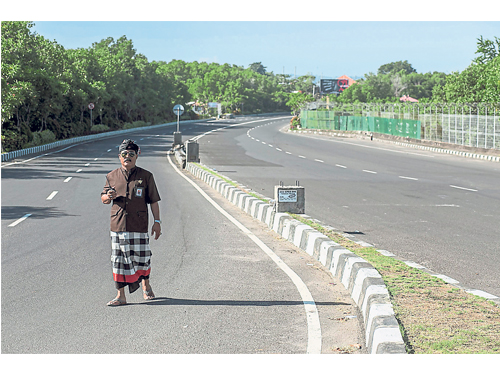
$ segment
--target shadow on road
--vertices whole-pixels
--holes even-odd
[[[22,206],[2,206],[1,211],[1,220],[9,220],[18,219],[22,216],[27,213],[31,213],[30,219],[40,219],[57,217],[68,216],[80,216],[68,214],[63,211],[56,209],[52,207],[44,207]]]
[[[153,300],[137,303],[127,303],[127,305],[155,305],[159,306],[164,305],[183,305],[194,306],[198,305],[203,306],[212,306],[210,305],[219,306],[284,306],[303,305],[304,301],[274,301],[230,300],[205,300],[185,299],[181,299],[161,297],[157,297]],[[349,306],[349,303],[337,302],[317,302],[316,300],[315,305],[344,305]]]

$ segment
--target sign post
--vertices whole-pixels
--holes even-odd
[[[177,116],[177,132],[179,132],[179,122],[180,114],[181,116],[184,112],[184,108],[183,106],[178,104],[179,105],[175,105],[173,109],[174,114],[178,115]]]
[[[94,105],[93,103],[89,103],[88,106],[89,110],[90,108],[91,120],[91,128],[93,124],[93,120],[92,111],[94,109]]]
[[[179,130],[179,121],[180,117],[184,112],[184,107],[179,104],[174,106],[173,111],[177,116],[177,132],[174,132],[174,142],[173,144],[174,146],[182,144],[182,135],[180,131]]]

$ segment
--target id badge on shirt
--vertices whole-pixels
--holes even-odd
[[[143,198],[144,191],[144,187],[136,187],[135,190],[135,197],[142,198]]]

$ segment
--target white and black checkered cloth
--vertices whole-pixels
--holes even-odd
[[[132,289],[136,290],[135,286],[142,278],[148,278],[151,270],[150,263],[152,253],[149,244],[149,238],[148,233],[130,232],[115,232],[111,231],[112,249],[111,259],[113,270],[113,277],[118,286],[124,287],[122,285],[134,284]]]

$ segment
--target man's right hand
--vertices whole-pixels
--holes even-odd
[[[117,194],[115,190],[110,189],[110,190],[107,191],[107,194],[108,198],[112,200],[116,198],[117,196]]]

